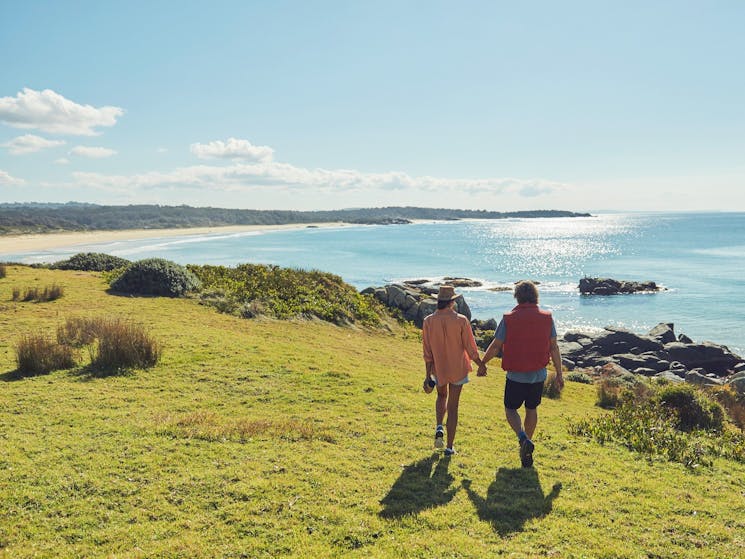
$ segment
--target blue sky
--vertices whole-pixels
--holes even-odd
[[[484,209],[501,211],[544,208],[578,210],[745,210],[745,1],[572,2],[428,1],[48,2],[6,0],[0,6],[0,202],[71,200],[111,204],[151,203],[269,209],[328,209],[365,206],[406,205]]]

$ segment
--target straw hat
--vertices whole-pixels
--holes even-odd
[[[451,301],[455,299],[461,295],[455,293],[454,287],[449,285],[441,285],[439,289],[437,300],[442,302],[447,301]]]

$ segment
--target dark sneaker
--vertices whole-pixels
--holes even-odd
[[[520,455],[522,467],[533,467],[533,459],[532,455],[534,448],[534,444],[531,440],[526,438],[520,444]]]
[[[435,438],[434,445],[436,449],[440,449],[444,448],[445,444],[444,443],[444,430],[440,429],[438,429],[435,434]]]
[[[454,448],[445,448],[444,452],[444,456],[452,456],[456,454],[456,450],[455,452]]]

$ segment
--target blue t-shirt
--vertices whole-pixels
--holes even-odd
[[[529,372],[507,372],[507,378],[515,382],[525,383],[529,384],[543,382],[547,379],[547,370],[545,367],[538,370]],[[499,324],[495,333],[495,339],[498,339],[503,342],[506,338],[506,325],[503,318]],[[555,325],[552,317],[551,334],[551,338],[555,338],[557,335]]]

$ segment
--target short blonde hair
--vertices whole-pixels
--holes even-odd
[[[514,296],[518,303],[519,304],[527,303],[538,304],[538,291],[536,285],[531,281],[523,280],[525,281],[520,281],[515,285],[514,292]]]

